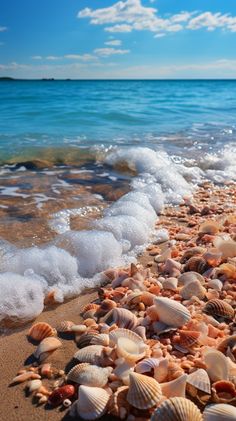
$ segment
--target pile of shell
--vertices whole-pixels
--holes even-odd
[[[177,240],[186,245],[172,253],[176,246],[174,242],[168,242],[154,259],[158,264],[156,276],[141,266],[105,271],[104,275],[111,284],[99,290],[99,301],[85,306],[82,312],[84,320],[80,325],[70,321],[63,321],[54,329],[46,323],[37,323],[30,328],[29,337],[39,343],[34,353],[37,363],[17,375],[13,382],[27,381],[27,388],[38,400],[54,406],[63,405],[70,408],[71,415],[87,420],[95,420],[106,414],[124,420],[132,421],[140,418],[153,421],[236,421],[236,330],[235,307],[236,285],[236,217],[231,215],[220,222],[206,220],[197,230],[197,236],[186,243],[186,236],[177,235]],[[53,368],[48,361],[48,356],[63,344],[55,335],[73,335],[78,349],[74,355],[74,366],[66,374]],[[54,378],[54,391],[42,384],[43,378]]]

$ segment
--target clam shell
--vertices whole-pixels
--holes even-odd
[[[228,380],[229,376],[229,368],[227,359],[221,352],[214,349],[209,349],[204,353],[204,358],[206,366],[206,370],[211,380],[215,382],[219,380]]]
[[[181,259],[180,260],[181,263],[184,263],[189,259],[194,256],[201,255],[205,252],[205,248],[201,247],[193,247],[191,248],[186,250],[183,255]]]
[[[160,386],[161,386],[162,394],[168,398],[173,397],[185,397],[186,385],[188,375],[186,374],[184,374],[179,377],[169,382],[162,383]]]
[[[199,390],[208,394],[212,393],[211,392],[211,385],[209,377],[206,371],[205,370],[200,368],[194,372],[189,374],[187,379],[187,383]]]
[[[203,276],[196,272],[192,271],[188,272],[186,272],[180,275],[178,279],[178,284],[179,286],[183,286],[190,282],[191,282],[197,279],[202,284],[206,283],[203,277]]]
[[[160,362],[160,360],[156,358],[146,358],[136,364],[135,369],[136,372],[142,374],[152,372],[155,368],[159,366]]]
[[[67,380],[80,384],[87,386],[96,387],[103,387],[107,384],[109,375],[111,374],[112,368],[110,367],[105,368],[99,367],[96,365],[91,365],[87,363],[81,363],[72,368],[69,372],[67,376]]]
[[[28,337],[36,341],[41,341],[47,337],[50,337],[55,335],[55,329],[52,328],[48,323],[42,322],[38,322],[31,327],[28,333]]]
[[[188,283],[181,289],[180,294],[182,298],[186,300],[190,299],[194,296],[200,298],[198,299],[202,299],[205,297],[206,291],[206,290],[198,280],[197,279],[193,281]]]
[[[41,341],[34,353],[35,358],[39,359],[41,363],[44,359],[46,359],[48,355],[48,354],[54,351],[60,347],[62,346],[62,344],[60,340],[54,337],[47,337]]]
[[[185,307],[181,304],[175,301],[165,297],[156,297],[154,300],[158,313],[158,314],[160,321],[170,326],[176,327],[180,327],[189,321],[191,317],[190,313],[186,307]]]
[[[110,396],[107,391],[101,388],[95,387],[91,387],[82,385],[79,389],[78,400],[76,406],[77,412],[80,417],[86,420],[94,420],[100,418],[106,411],[107,406]]]
[[[123,308],[114,308],[104,317],[103,322],[104,322],[109,325],[115,324],[120,328],[132,329],[136,327],[138,324],[138,320],[134,313],[133,313],[127,309]]]
[[[208,281],[208,287],[213,289],[217,291],[221,291],[223,287],[223,283],[218,279],[212,279]]]
[[[146,345],[141,341],[133,340],[129,338],[125,337],[119,337],[117,341],[117,346],[116,351],[118,356],[125,359],[125,361],[129,362],[130,363],[135,362],[141,359],[145,356],[146,352]]]
[[[97,344],[92,342],[96,340],[100,335],[99,332],[95,331],[96,330],[92,330],[87,332],[86,332],[77,338],[76,339],[77,346],[80,348],[82,348],[86,347],[90,345],[94,345]],[[97,345],[103,345],[98,343]]]
[[[129,390],[127,395],[127,399],[130,404],[136,408],[141,409],[147,409],[152,407],[159,403],[162,397],[161,389],[159,383],[154,379],[145,375],[137,373],[130,373],[130,385]]]
[[[207,302],[202,311],[214,317],[220,317],[228,320],[232,320],[234,317],[234,310],[230,304],[229,304],[225,301],[218,299],[214,299]]]
[[[214,405],[207,406],[204,411],[203,414],[203,421],[235,421],[236,419],[236,408],[231,405],[225,404],[212,404]]]
[[[194,403],[189,400],[185,398],[179,397],[175,397],[165,400],[155,411],[151,417],[151,421],[202,421],[202,416],[200,411]]]
[[[101,345],[91,345],[81,349],[74,354],[74,358],[81,362],[85,362],[96,365],[104,367],[108,366],[113,362],[112,349],[108,347],[105,347]]]
[[[70,332],[73,330],[71,329],[74,324],[75,326],[75,323],[71,321],[61,321],[56,327],[57,332],[62,333]]]
[[[131,340],[141,345],[144,344],[144,343],[141,337],[136,333],[128,329],[121,328],[117,328],[119,329],[114,330],[109,333],[110,345],[112,347],[116,345],[119,338],[126,338]]]

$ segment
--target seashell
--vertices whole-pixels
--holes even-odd
[[[158,313],[157,309],[155,305],[152,306],[147,308],[146,311],[147,316],[153,321],[156,321],[160,318],[158,318]]]
[[[76,334],[81,334],[86,332],[87,328],[87,326],[82,324],[78,324],[80,325],[74,325],[71,327],[71,331],[75,333]]]
[[[208,281],[208,287],[220,292],[221,291],[223,287],[223,283],[218,279],[212,279]]]
[[[163,251],[160,255],[157,255],[154,259],[155,262],[157,263],[161,263],[166,262],[166,260],[171,258],[171,249],[169,246],[167,249]]]
[[[184,263],[192,257],[201,255],[205,252],[205,248],[201,247],[193,247],[191,248],[186,250],[183,255],[181,259],[180,260],[181,263]]]
[[[96,322],[97,318],[97,310],[95,309],[91,309],[89,310],[84,313],[83,312],[83,317],[84,321],[87,319],[94,319],[92,320]]]
[[[229,279],[236,279],[236,268],[235,264],[229,263],[223,263],[225,264],[221,264],[216,270],[216,275],[223,274]]]
[[[57,332],[61,333],[65,333],[69,332],[68,333],[72,331],[71,329],[74,324],[75,326],[75,323],[71,321],[63,321],[59,323],[56,327]]]
[[[51,378],[53,376],[53,372],[52,367],[50,363],[44,363],[40,368],[40,373],[42,377]]]
[[[135,371],[138,373],[142,374],[147,373],[154,371],[154,369],[158,367],[160,363],[160,360],[156,358],[147,358],[137,363],[137,364],[135,367]]]
[[[211,289],[209,288],[205,295],[206,295],[206,297],[210,302],[210,300],[214,300],[219,298],[219,292],[213,289]]]
[[[106,315],[103,321],[104,322],[109,325],[115,324],[120,328],[132,329],[136,327],[138,324],[138,320],[134,313],[133,313],[127,309],[123,308],[114,308]]]
[[[173,397],[185,397],[186,385],[186,383],[188,375],[186,374],[182,374],[182,375],[175,379],[169,382],[163,383],[159,386],[161,386],[162,394],[168,398]]]
[[[236,408],[231,405],[227,404],[214,404],[206,407],[203,413],[203,421],[235,421],[236,417]]]
[[[38,322],[32,326],[28,333],[28,337],[36,341],[40,341],[39,342],[48,337],[54,336],[55,334],[55,329],[52,328],[48,323],[42,322]]]
[[[141,346],[142,345],[144,345],[144,343],[141,337],[136,333],[130,330],[122,328],[119,328],[114,330],[109,333],[110,342],[110,346],[112,347],[116,345],[119,338],[126,338],[131,340],[137,343]]]
[[[191,317],[190,313],[186,307],[185,307],[181,304],[175,301],[165,297],[156,297],[154,300],[154,304],[155,304],[158,312],[159,320],[164,323],[170,326],[179,327],[180,327],[189,321]]]
[[[10,383],[11,385],[25,382],[26,381],[36,379],[41,379],[41,376],[38,374],[31,371],[27,371],[29,372],[25,372],[21,374],[20,374],[13,378],[12,382]]]
[[[95,344],[91,342],[96,338],[100,336],[99,332],[95,331],[96,330],[93,330],[86,332],[77,338],[76,336],[76,342],[78,347],[81,348],[87,347],[87,346],[91,345],[95,345]],[[98,343],[97,345],[99,345]],[[101,343],[100,345],[102,345]]]
[[[213,235],[219,232],[220,226],[218,222],[213,220],[207,220],[201,224],[199,228],[199,232],[205,234]]]
[[[227,258],[231,258],[236,256],[236,242],[230,239],[228,239],[226,240],[220,237],[216,237],[213,242],[214,246],[222,253],[222,257],[223,259]]]
[[[184,330],[180,330],[178,331],[179,335],[179,343],[181,347],[188,349],[197,344],[200,336],[201,335],[200,332],[196,331]]]
[[[222,253],[216,248],[210,248],[204,253],[202,257],[205,259],[209,266],[215,267],[219,265],[221,261],[222,255]]]
[[[119,337],[117,340],[117,344],[116,351],[118,356],[125,359],[126,362],[133,363],[141,359],[145,356],[147,347],[141,339],[137,340],[133,340],[127,337]]]
[[[233,355],[236,360],[236,334],[233,335],[229,336],[220,342],[217,348],[218,350],[224,354],[226,354],[227,348],[234,349]]]
[[[111,397],[110,401],[109,402],[108,414],[123,420],[124,419],[126,419],[128,414],[129,414],[130,409],[130,405],[127,400],[128,387],[126,386],[120,386],[116,391]]]
[[[194,387],[196,389],[206,393],[209,394],[211,393],[211,385],[209,377],[206,371],[206,370],[199,368],[201,369],[198,369],[194,372],[189,374],[187,379],[187,383]]]
[[[124,303],[128,305],[130,308],[130,306],[134,306],[140,303],[142,292],[143,291],[139,291],[135,290],[127,294],[122,301],[122,305]]]
[[[199,256],[194,256],[189,259],[184,266],[184,271],[186,272],[190,271],[194,271],[198,273],[203,274],[208,269],[208,265],[204,258]]]
[[[166,279],[165,279],[162,284],[163,288],[163,289],[167,289],[175,291],[177,289],[178,283],[178,279],[173,277],[171,277]]]
[[[95,310],[95,311],[99,309],[100,306],[98,304],[94,303],[90,303],[86,304],[82,309],[81,312],[82,316],[85,312],[86,313],[91,310]]]
[[[113,360],[115,356],[114,353],[115,352],[112,348],[101,346],[103,345],[91,345],[81,349],[74,354],[74,358],[80,361],[81,362],[85,362],[96,365],[104,367],[108,366],[113,363]]]
[[[36,380],[31,380],[27,385],[28,389],[30,393],[37,391],[42,385],[42,381],[39,379],[34,379]]]
[[[107,406],[110,396],[108,392],[104,389],[96,387],[91,387],[82,385],[79,389],[78,395],[78,399],[76,402],[76,406],[77,414],[82,418],[86,420],[94,420],[100,418],[106,411]]]
[[[170,381],[175,379],[179,377],[183,374],[184,374],[184,371],[178,363],[174,362],[169,362],[168,365],[167,380]]]
[[[47,337],[41,341],[34,353],[35,358],[39,359],[40,362],[44,361],[49,355],[51,353],[57,349],[62,346],[62,344],[60,340],[54,337]]]
[[[230,304],[229,304],[225,301],[219,299],[215,299],[207,302],[202,311],[216,318],[219,317],[228,320],[232,320],[234,316],[234,310]]]
[[[206,366],[206,370],[211,380],[215,382],[219,380],[228,380],[229,376],[229,368],[227,359],[220,351],[213,349],[209,348],[204,354],[204,359]]]
[[[99,309],[97,311],[98,316],[101,317],[117,306],[117,303],[114,301],[109,299],[104,299],[100,305]]]
[[[99,335],[95,335],[91,340],[91,345],[99,345],[108,346],[109,344],[109,335],[104,333],[102,334],[100,333]]]
[[[53,406],[55,407],[60,405],[61,404],[62,404],[65,399],[73,397],[75,393],[75,387],[72,385],[65,385],[63,386],[58,388],[53,391],[50,395],[48,399],[48,403]]]
[[[141,294],[140,298],[140,302],[144,304],[146,306],[152,306],[154,301],[154,297],[156,297],[152,293],[147,291],[143,291]]]
[[[154,379],[145,375],[137,373],[130,373],[130,383],[129,390],[127,396],[127,400],[130,404],[136,408],[141,409],[141,410],[150,408],[154,406],[159,403],[162,398],[162,394],[160,386],[158,382]]]
[[[134,371],[134,365],[131,364],[125,361],[117,366],[114,370],[113,372],[125,385],[129,385],[130,384],[130,380],[129,376],[132,371]]]
[[[202,275],[196,272],[192,271],[188,272],[186,272],[180,275],[180,276],[178,279],[178,284],[179,286],[183,286],[190,282],[194,281],[197,279],[201,284],[205,284],[205,281]]]
[[[231,403],[236,401],[236,391],[234,383],[233,383],[229,381],[221,380],[214,383],[213,382],[212,389],[212,400],[217,403]]]
[[[138,326],[132,331],[135,333],[140,336],[143,341],[145,342],[147,340],[146,335],[146,330],[144,326]]]
[[[132,278],[134,277],[128,277],[130,278],[126,278],[123,282],[122,280],[122,285],[123,287],[127,287],[128,289],[133,291],[137,290],[141,290],[142,291],[146,289],[143,283],[143,280],[137,279]]]
[[[168,360],[169,359],[165,358],[161,360],[160,359],[159,366],[154,368],[154,378],[160,383],[161,383],[167,379],[168,375]],[[181,375],[183,372],[184,371],[181,371]]]
[[[96,365],[91,365],[87,363],[82,363],[73,367],[69,372],[66,379],[72,382],[84,385],[94,387],[103,387],[107,384],[109,375],[111,374],[112,368],[110,367],[105,368],[99,367]]]
[[[188,283],[181,289],[180,294],[182,298],[186,300],[190,299],[194,296],[199,298],[200,299],[204,299],[206,292],[206,290],[198,280],[197,279],[193,281]]]
[[[175,397],[166,400],[158,407],[152,415],[150,421],[202,421],[202,416],[200,411],[195,404],[188,399],[180,397]]]
[[[167,274],[171,277],[176,277],[180,275],[181,267],[182,267],[180,263],[174,260],[175,259],[168,258],[165,263],[163,268],[163,272]]]

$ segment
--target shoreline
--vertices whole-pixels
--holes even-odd
[[[31,325],[36,322],[40,321],[44,321],[55,327],[58,321],[67,320],[71,320],[77,324],[83,320],[79,313],[84,305],[93,301],[97,298],[97,289],[92,291],[87,291],[80,296],[58,306],[46,309],[34,322],[31,322],[6,336],[0,337],[1,344],[0,351],[0,363],[5,369],[1,377],[2,402],[1,415],[10,421],[16,421],[24,419],[59,421],[72,419],[66,415],[67,410],[62,412],[58,409],[46,411],[43,406],[38,407],[32,404],[31,397],[25,398],[23,391],[25,384],[14,386],[9,388],[8,385],[34,349],[36,348],[27,341],[26,335]],[[175,207],[165,208],[156,224],[157,228],[166,228],[169,232],[171,242],[174,238],[177,243],[173,245],[171,258],[178,259],[188,243],[190,245],[197,232],[200,222],[206,219],[217,219],[225,215],[235,212],[236,199],[235,194],[235,184],[223,187],[213,187],[210,183],[206,183],[197,190],[190,202],[187,198],[185,204]],[[163,245],[150,244],[147,248],[143,255],[138,257],[138,263],[151,270],[152,276],[157,277],[161,264],[155,262],[155,258],[161,251]],[[63,340],[63,347],[52,355],[52,362],[59,369],[64,369],[76,350],[76,346],[73,340]],[[107,416],[103,419],[111,420],[115,418]]]

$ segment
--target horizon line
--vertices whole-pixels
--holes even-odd
[[[56,78],[52,77],[32,78],[17,78],[9,76],[0,76],[0,81],[236,81],[236,77],[232,78],[87,78],[89,79],[83,78]]]

